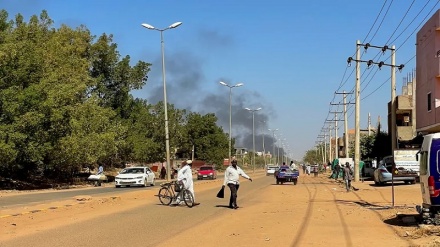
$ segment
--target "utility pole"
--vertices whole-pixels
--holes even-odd
[[[394,150],[396,146],[396,116],[395,93],[395,70],[396,66],[399,70],[403,70],[404,65],[395,66],[395,47],[393,44],[392,49],[385,45],[383,47],[370,45],[369,43],[365,44],[361,44],[359,40],[356,43],[356,60],[351,57],[346,60],[350,66],[352,60],[356,62],[356,84],[355,88],[356,93],[355,97],[356,101],[355,124],[355,164],[354,168],[355,182],[359,182],[359,173],[360,151],[360,85],[360,62],[364,62],[367,63],[368,68],[376,63],[380,70],[383,65],[391,66],[391,98],[391,130],[392,146],[392,150]],[[364,46],[365,51],[370,47],[376,48],[380,48],[383,53],[388,50],[392,50],[391,59],[392,64],[387,64],[382,61],[380,62],[375,62],[372,60],[360,60],[360,46]]]
[[[369,112],[368,115],[368,136],[371,136],[371,116]]]
[[[324,159],[324,163],[327,163],[327,151],[326,140],[327,134],[325,133],[322,135],[320,135],[317,137],[324,138],[323,141],[324,146],[323,144],[324,152],[323,150]]]
[[[338,124],[337,124],[339,120],[337,118],[337,113],[343,113],[341,112],[331,112],[329,113],[334,113],[335,115],[335,119],[332,120],[328,120],[326,121],[330,122],[334,121],[335,125],[335,159],[338,159],[338,150],[339,152],[338,143],[338,131],[337,133],[338,128]],[[333,105],[333,103],[330,104]]]
[[[275,136],[275,131],[277,131],[280,129],[269,129],[267,130],[272,131],[273,137],[273,147],[272,160],[272,164],[275,164],[275,145],[276,141]]]
[[[396,128],[397,128],[396,123],[396,104],[395,100],[396,96],[396,88],[395,67],[396,69],[395,60],[395,46],[393,45],[391,49],[391,63],[390,68],[391,66],[391,125],[392,151],[392,155],[394,155],[394,151],[397,147],[396,142],[397,144],[396,131],[397,133]],[[403,64],[401,68],[399,66],[399,71],[403,68]]]
[[[328,151],[329,155],[329,159],[332,163],[333,162],[332,149],[331,141],[332,139],[332,127],[330,124],[328,128],[325,129],[329,131],[329,153]],[[332,122],[330,121],[325,121],[328,122]]]
[[[265,123],[267,122],[263,121],[259,121],[264,124],[262,124],[263,127],[262,136],[262,140],[263,144],[262,142],[263,154],[265,168],[267,164],[266,157],[265,142]]]
[[[346,97],[347,99],[347,94],[353,94],[351,93],[347,93],[344,91],[341,93],[335,92],[335,94],[342,94],[343,96],[343,103],[344,111],[343,109],[344,117],[344,128],[345,136],[344,134],[345,152],[345,158],[349,158],[349,139],[348,126],[347,107],[348,104],[354,104],[352,103],[347,103]]]
[[[360,150],[360,62],[359,64],[360,58],[360,42],[358,39],[356,47],[356,72],[355,93],[355,153],[354,166],[355,182],[359,182],[359,178]]]

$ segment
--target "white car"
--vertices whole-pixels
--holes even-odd
[[[276,170],[277,171],[279,168],[279,166],[271,164],[268,164],[266,168],[266,175],[268,176],[272,175],[273,176]]]
[[[403,175],[399,175],[393,176],[393,174],[389,171],[391,170],[391,166],[384,166],[382,163],[374,172],[374,181],[375,185],[383,185],[388,182],[394,182],[401,181],[408,184],[415,184],[416,182],[416,177],[414,173],[414,175],[408,174],[407,176]]]
[[[122,186],[144,186],[144,187],[148,185],[154,186],[155,182],[155,175],[153,171],[148,167],[128,167],[119,172],[119,173],[115,178],[115,187],[118,188]]]

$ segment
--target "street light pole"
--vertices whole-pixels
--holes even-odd
[[[262,141],[263,155],[265,168],[267,164],[266,157],[265,142],[265,130],[264,132],[265,128],[264,129],[265,125],[265,121],[259,121],[264,124],[263,125]]]
[[[243,86],[244,85],[243,83],[239,83],[235,85],[231,86],[224,82],[220,81],[219,83],[224,86],[228,87],[230,89],[229,92],[229,146],[228,157],[228,161],[231,162],[231,145],[232,127],[232,107],[231,103],[232,95],[232,88],[237,87]]]
[[[275,139],[276,141],[275,136],[275,131],[278,131],[278,129],[269,129],[267,130],[272,131],[273,135],[273,141],[274,139],[273,146],[272,161],[273,164],[276,164],[274,163],[275,151]]]
[[[278,150],[277,161],[278,166],[280,162],[279,155],[280,157],[280,146],[278,146]],[[287,140],[285,138],[283,139],[278,139],[280,142],[281,146],[283,146],[283,142],[281,141]],[[282,163],[282,160],[281,161]]]
[[[255,151],[256,153],[255,146],[255,135],[254,114],[255,112],[260,110],[262,109],[261,107],[256,109],[244,108],[247,110],[251,112],[252,114],[252,123],[253,127],[252,131],[253,133],[253,165],[252,163],[253,167],[253,173],[255,173]]]
[[[171,181],[171,174],[170,155],[169,134],[168,121],[167,100],[166,84],[165,67],[164,47],[163,32],[164,31],[170,29],[176,28],[182,24],[182,22],[175,22],[168,27],[163,29],[159,29],[154,27],[154,26],[147,24],[140,24],[144,27],[151,30],[155,30],[160,32],[161,44],[162,66],[163,89],[164,99],[164,107],[165,133],[166,157],[167,177],[167,181]]]

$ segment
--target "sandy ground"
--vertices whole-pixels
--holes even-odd
[[[352,183],[359,191],[345,192],[343,183],[328,179],[328,174],[321,174],[317,177],[301,175],[298,185],[267,186],[258,196],[248,197],[239,193],[239,199],[247,202],[247,207],[229,211],[225,214],[189,228],[164,242],[159,246],[334,246],[440,246],[440,227],[422,227],[411,221],[417,217],[415,206],[421,203],[420,185],[395,185],[394,208],[390,185],[377,187],[370,181]],[[137,207],[147,199],[147,203],[157,203],[156,190],[128,192],[114,197],[92,198],[82,197],[43,205],[25,206],[3,210],[0,215],[18,214],[23,211],[29,213],[0,218],[0,247],[2,241],[42,231],[68,224],[84,221],[94,217],[98,217]],[[196,192],[216,188],[221,184],[220,180],[195,184]],[[200,238],[193,237],[208,229],[216,229]],[[0,193],[2,201],[14,192]],[[265,177],[262,172],[253,179]]]

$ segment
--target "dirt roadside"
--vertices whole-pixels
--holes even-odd
[[[420,228],[410,220],[416,216],[415,206],[421,202],[419,185],[395,185],[394,209],[392,207],[391,186],[376,187],[370,182],[358,182],[353,185],[360,190],[347,193],[341,183],[330,180],[328,174],[317,177],[300,176],[300,182],[297,186],[270,186],[257,197],[240,200],[249,200],[247,207],[242,210],[232,211],[222,218],[216,218],[191,228],[165,242],[160,246],[222,246],[234,245],[239,246],[272,246],[361,246],[396,246],[440,246],[440,227]],[[0,214],[35,210],[46,208],[45,210],[10,217],[0,218],[0,241],[29,234],[88,219],[101,216],[151,203],[157,203],[156,190],[127,192],[119,196],[111,197],[74,199],[48,204],[14,208]],[[219,187],[221,178],[214,181],[201,181],[196,184],[196,192]],[[204,229],[217,229],[215,234],[205,236],[200,242],[193,239],[186,245],[188,236],[193,236]],[[294,241],[287,244],[285,236]],[[262,172],[257,176],[265,176]]]

